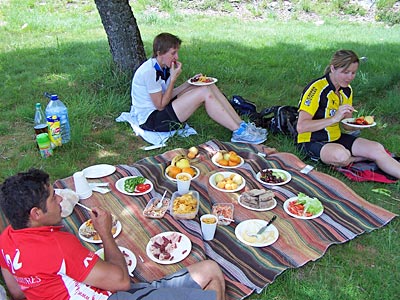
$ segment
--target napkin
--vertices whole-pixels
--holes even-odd
[[[61,214],[62,218],[68,217],[73,211],[74,208],[76,204],[79,200],[79,196],[72,190],[68,189],[55,189],[55,193],[63,198],[63,199],[60,204],[62,209],[62,210]]]

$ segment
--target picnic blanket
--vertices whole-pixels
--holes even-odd
[[[293,154],[278,152],[274,149],[261,145],[234,144],[211,140],[198,146],[199,154],[191,163],[201,171],[200,176],[192,181],[191,189],[198,191],[200,195],[200,204],[199,213],[194,220],[176,220],[168,213],[161,219],[151,219],[144,217],[142,213],[148,201],[155,195],[161,196],[167,188],[167,198],[176,190],[176,184],[165,177],[165,169],[176,154],[184,154],[186,149],[176,149],[154,156],[145,158],[132,165],[118,165],[116,172],[109,176],[98,179],[90,179],[89,182],[109,182],[112,190],[106,194],[95,193],[89,198],[81,201],[84,205],[91,206],[98,205],[110,210],[118,217],[122,224],[122,233],[116,238],[117,244],[132,250],[137,257],[141,256],[145,262],[138,261],[137,267],[134,272],[134,281],[151,281],[191,264],[209,258],[220,264],[226,279],[228,300],[242,299],[255,292],[259,293],[276,279],[275,278],[289,268],[299,268],[308,262],[320,259],[331,245],[344,243],[364,233],[380,228],[392,220],[396,215],[361,198],[342,182],[328,175],[314,170],[306,175],[299,171],[307,165]],[[293,178],[287,185],[272,187],[278,203],[274,210],[261,212],[246,209],[238,204],[238,196],[245,190],[264,187],[255,179],[255,175],[260,169],[275,168],[287,170]],[[189,237],[192,243],[191,254],[179,263],[168,265],[160,265],[149,259],[146,254],[146,246],[152,236],[165,231],[179,231]],[[227,193],[216,190],[209,183],[209,175],[222,170],[212,163],[211,158],[219,149],[234,150],[246,161],[241,167],[231,170],[245,177],[246,185],[244,189],[236,193]],[[247,219],[270,219],[274,214],[279,217],[274,223],[279,231],[279,238],[274,244],[261,248],[247,246],[238,241],[234,233],[236,225]],[[214,203],[234,203],[234,218],[236,222],[226,226],[218,226],[214,240],[206,242],[202,240],[198,216],[210,212]],[[284,201],[300,192],[320,199],[324,206],[324,213],[318,218],[311,220],[303,220],[292,218],[282,208]],[[115,182],[123,176],[141,175],[152,181],[154,188],[149,194],[134,197],[120,193],[115,187]],[[76,206],[73,214],[64,220],[66,229],[78,235],[78,228],[89,216],[86,210]],[[73,177],[57,180],[54,187],[74,189]],[[96,250],[102,245],[83,242],[89,249]]]

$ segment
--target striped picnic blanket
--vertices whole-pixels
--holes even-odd
[[[346,242],[361,234],[381,227],[397,216],[391,212],[367,202],[356,194],[342,182],[328,175],[314,170],[306,175],[300,172],[306,165],[296,156],[289,153],[280,153],[271,148],[261,145],[234,144],[212,140],[198,146],[199,154],[191,163],[201,171],[200,176],[192,181],[191,189],[198,191],[200,195],[200,204],[199,213],[194,220],[175,220],[168,212],[163,219],[151,219],[144,217],[142,213],[148,201],[154,196],[161,196],[167,188],[167,198],[176,190],[176,184],[165,177],[165,169],[176,154],[186,154],[186,149],[175,149],[156,156],[145,158],[132,165],[118,165],[116,172],[109,176],[98,179],[90,179],[89,182],[109,182],[112,190],[106,194],[95,193],[89,198],[80,202],[88,206],[98,205],[110,210],[120,219],[123,228],[116,240],[119,245],[132,250],[137,257],[141,256],[145,262],[138,261],[134,281],[151,281],[191,264],[208,258],[212,259],[220,265],[225,275],[227,286],[227,299],[242,299],[255,292],[259,293],[272,282],[280,274],[289,268],[298,268],[323,256],[329,246]],[[238,204],[238,196],[245,190],[264,187],[255,178],[255,173],[266,168],[276,168],[288,171],[293,178],[287,185],[272,187],[278,203],[274,210],[261,212],[246,209]],[[146,254],[146,246],[152,236],[165,231],[179,231],[189,237],[192,243],[192,249],[190,255],[179,263],[168,265],[160,265],[149,259]],[[245,178],[246,186],[242,191],[235,193],[224,193],[213,188],[209,183],[209,175],[223,170],[212,163],[211,158],[218,150],[234,150],[246,161],[241,167],[233,170]],[[235,227],[242,221],[249,219],[270,219],[275,213],[279,218],[273,223],[279,231],[279,238],[275,243],[267,247],[257,248],[244,245],[235,236]],[[210,211],[214,203],[234,203],[234,218],[236,222],[228,226],[218,226],[214,240],[208,242],[202,241],[199,216]],[[290,217],[283,209],[283,203],[288,198],[296,195],[300,192],[320,199],[324,206],[324,213],[318,218],[311,220],[303,220]],[[154,189],[146,195],[133,197],[120,193],[115,187],[115,182],[120,178],[132,175],[141,175],[152,181]],[[85,210],[76,206],[73,214],[63,221],[67,229],[78,235],[78,228],[89,216]],[[54,187],[74,189],[73,178],[69,177],[56,182]],[[100,248],[99,244],[82,243],[93,250]]]

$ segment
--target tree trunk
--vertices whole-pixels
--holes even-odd
[[[121,71],[125,72],[129,71],[133,74],[140,65],[146,60],[146,56],[139,29],[128,0],[95,0],[96,5],[108,38],[110,49],[114,62]]]

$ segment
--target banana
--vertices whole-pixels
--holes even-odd
[[[171,166],[175,166],[178,161],[185,158],[186,160],[186,156],[181,154],[176,155],[174,158],[173,158],[171,162]]]

